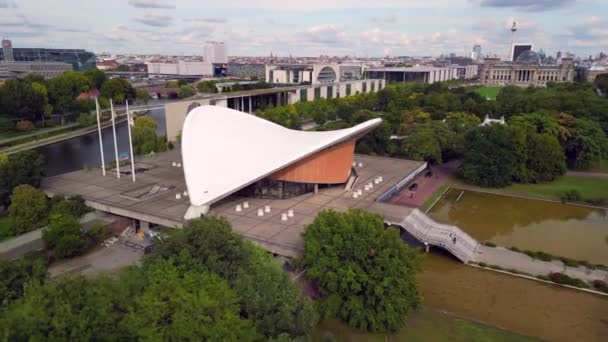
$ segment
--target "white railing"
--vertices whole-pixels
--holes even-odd
[[[474,259],[476,249],[479,244],[478,242],[456,226],[443,224],[436,222],[417,209],[415,209],[398,225],[402,227],[410,234],[423,243],[441,247],[445,249],[462,261],[466,263]]]

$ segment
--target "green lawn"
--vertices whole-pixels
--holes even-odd
[[[425,202],[420,208],[423,212],[426,212],[435,202],[451,184],[451,183],[447,182],[449,183],[444,184],[435,191]]]
[[[408,319],[406,326],[397,333],[393,334],[368,334],[353,329],[338,321],[324,321],[316,327],[312,335],[312,341],[367,341],[371,342],[400,341],[464,341],[468,342],[483,341],[536,341],[535,339],[467,320],[456,318],[428,308],[423,308],[420,312],[414,313]]]
[[[589,199],[608,198],[608,179],[600,179],[566,176],[562,176],[557,180],[549,183],[535,184],[514,184],[503,189],[499,189],[499,191],[524,195],[537,196],[558,200],[562,194],[569,190],[575,189],[579,191],[583,200]]]
[[[486,98],[495,99],[501,89],[498,87],[478,87],[480,88],[475,88],[474,91],[478,93],[482,96]]]
[[[8,217],[0,217],[0,241],[4,240],[12,236],[11,231],[10,225]]]

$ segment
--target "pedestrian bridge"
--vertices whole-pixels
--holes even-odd
[[[415,209],[400,222],[386,222],[401,227],[421,242],[426,245],[442,247],[463,262],[475,261],[475,253],[480,244],[477,241],[456,226],[438,223],[430,218],[418,209]]]

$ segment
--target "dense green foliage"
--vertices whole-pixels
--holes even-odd
[[[137,155],[148,154],[152,152],[161,152],[166,150],[167,146],[164,137],[159,137],[156,132],[157,128],[157,123],[153,118],[146,116],[135,118],[134,126],[132,128],[132,135],[134,154]]]
[[[545,88],[524,88],[509,86],[501,88],[495,100],[488,100],[472,88],[450,88],[444,83],[422,84],[418,83],[390,84],[377,93],[359,94],[335,99],[321,99],[259,110],[256,115],[290,128],[300,128],[303,122],[312,120],[322,125],[315,130],[339,129],[352,126],[366,120],[358,120],[355,116],[362,113],[361,119],[380,117],[385,121],[379,128],[359,141],[357,145],[357,152],[409,158],[437,163],[456,158],[464,160],[460,173],[467,181],[486,186],[502,186],[515,182],[540,182],[549,181],[564,173],[564,164],[571,169],[588,169],[608,156],[608,99],[597,96],[590,84],[576,83],[551,83]],[[479,125],[484,117],[495,118],[505,117],[509,129],[492,129],[491,138],[496,140],[503,155],[492,150],[492,144],[479,141],[491,131]],[[468,141],[477,138],[474,143]]]
[[[158,259],[169,260],[179,268],[191,270],[196,269],[217,274],[228,282],[237,291],[243,314],[251,320],[259,333],[269,337],[275,337],[284,334],[294,337],[306,334],[316,322],[317,317],[310,300],[301,297],[298,290],[288,277],[270,257],[232,232],[229,224],[223,219],[210,217],[197,221],[189,222],[184,230],[171,231],[169,237],[158,241],[152,254],[146,262],[153,262]]]
[[[43,156],[40,153],[31,150],[5,156],[0,158],[0,203],[5,205],[9,203],[9,196],[15,187],[22,184],[28,184],[38,188],[44,174],[45,161]]]
[[[290,340],[305,336],[316,323],[317,316],[310,300],[302,297],[287,275],[269,255],[234,234],[226,220],[209,217],[189,222],[182,230],[173,230],[158,240],[151,255],[145,257],[142,267],[133,267],[111,275],[88,279],[84,277],[63,277],[45,282],[45,267],[0,263],[0,272],[5,276],[0,282],[4,303],[0,317],[0,333],[3,340],[105,340],[109,341],[136,340],[189,340],[234,341]]]
[[[194,91],[191,86],[186,85],[182,85],[179,87],[178,96],[181,98],[185,98],[190,97],[194,95]]]
[[[24,285],[29,282],[37,283],[43,281],[47,275],[47,262],[42,256],[36,253],[29,253],[20,258],[13,260],[6,260],[0,259],[0,312],[8,306],[13,301],[23,296]]]
[[[47,249],[53,251],[56,258],[61,259],[74,256],[79,254],[82,252],[85,245],[85,238],[79,221],[76,217],[69,215],[55,214],[51,216],[49,227],[43,230],[42,238]]]
[[[222,81],[214,80],[209,80],[207,81],[203,81],[196,84],[196,87],[199,92],[204,93],[217,93],[218,91],[216,85],[218,83]]]
[[[421,301],[416,282],[416,275],[419,270],[419,259],[417,252],[401,241],[398,230],[385,229],[382,217],[356,209],[345,213],[326,211],[320,213],[304,234],[304,254],[301,260],[302,265],[308,269],[307,276],[317,284],[321,293],[320,308],[321,314],[326,318],[338,318],[357,328],[370,331],[395,331],[403,326],[410,311],[418,307]]]
[[[100,89],[102,96],[108,99],[111,99],[118,103],[123,103],[127,99],[131,99],[135,98],[135,89],[131,86],[127,80],[120,78],[114,78],[105,82]]]
[[[13,229],[14,234],[17,235],[33,230],[40,227],[46,223],[45,220],[48,213],[47,198],[43,191],[26,184],[15,187],[11,196],[11,204],[9,208],[9,216]]]

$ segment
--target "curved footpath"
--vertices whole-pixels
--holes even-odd
[[[437,223],[419,210],[415,209],[400,222],[386,222],[393,225],[400,226],[417,239],[426,245],[430,245],[444,248],[464,263],[484,263],[488,265],[495,265],[507,270],[515,270],[532,276],[545,275],[556,272],[580,279],[590,283],[595,280],[600,280],[608,282],[608,271],[597,269],[593,270],[582,266],[576,267],[570,267],[557,260],[545,261],[534,259],[524,253],[516,252],[500,247],[491,247],[483,245],[478,242],[456,226]]]

